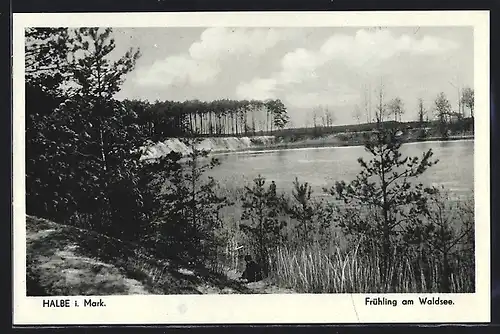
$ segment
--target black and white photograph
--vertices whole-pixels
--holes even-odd
[[[24,143],[25,289],[27,297],[84,296],[181,295],[275,295],[362,294],[363,307],[396,304],[390,294],[417,294],[431,298],[448,294],[475,294],[478,290],[478,202],[490,190],[477,188],[478,173],[490,174],[478,164],[476,131],[486,131],[476,124],[489,122],[489,110],[476,108],[475,94],[489,87],[478,85],[475,31],[473,25],[385,25],[283,26],[219,25],[130,27],[106,25],[105,19],[100,25],[24,26]]]

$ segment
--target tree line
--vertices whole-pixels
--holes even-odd
[[[284,128],[288,122],[287,110],[282,101],[278,99],[262,101],[256,100],[235,100],[223,99],[208,102],[195,100],[181,102],[173,101],[158,101],[152,102],[136,100],[127,100],[123,101],[125,108],[134,112],[137,116],[137,124],[142,127],[148,137],[158,139],[175,136],[251,136],[266,133],[271,133],[275,130]]]
[[[440,132],[444,132],[452,123],[464,123],[465,119],[470,118],[473,122],[474,114],[474,89],[467,86],[460,90],[460,95],[457,108],[455,110],[443,91],[437,94],[432,105],[426,109],[423,98],[418,98],[418,108],[416,114],[416,119],[422,126],[431,120],[438,120]],[[355,107],[352,114],[354,118],[359,124],[363,116],[363,110],[366,117],[367,123],[388,121],[393,119],[396,122],[401,122],[402,116],[407,111],[403,101],[400,97],[396,97],[386,102],[385,95],[384,85],[381,83],[377,93],[377,100],[374,111],[375,117],[371,118],[371,95],[364,94],[363,109],[358,104]],[[466,115],[467,108],[469,116]],[[469,128],[464,130],[470,130]]]
[[[453,107],[443,91],[438,93],[430,106],[425,106],[423,98],[418,98],[417,109],[413,121],[403,122],[402,118],[408,111],[403,100],[397,96],[387,101],[384,87],[382,83],[376,94],[376,100],[373,104],[371,94],[365,89],[362,103],[354,105],[351,115],[356,124],[341,126],[334,126],[335,114],[327,107],[319,105],[313,108],[308,115],[305,128],[301,129],[289,129],[275,132],[279,135],[307,133],[316,136],[329,133],[334,133],[346,131],[369,131],[377,128],[377,123],[385,123],[389,126],[400,124],[402,129],[406,126],[421,128],[429,128],[439,136],[446,137],[451,133],[473,132],[474,114],[474,90],[468,86],[460,90],[460,97],[457,108]],[[312,132],[304,129],[313,128]]]
[[[438,120],[443,118],[452,119],[450,118],[464,119],[469,117],[474,119],[474,89],[467,86],[459,91],[458,107],[454,110],[444,92],[439,92],[433,102],[432,106],[425,108],[423,99],[418,97],[418,109],[416,113],[416,120],[422,123],[434,118]],[[377,122],[381,122],[393,119],[396,122],[401,122],[401,117],[406,111],[403,100],[397,96],[387,101],[385,98],[386,94],[384,85],[381,83],[377,91],[377,99],[374,108],[374,113],[375,117],[372,117],[372,100],[370,92],[365,89],[362,106],[356,105],[353,111],[353,118],[360,122],[364,114],[367,123]],[[466,115],[467,108],[469,116]]]

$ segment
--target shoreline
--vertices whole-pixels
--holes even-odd
[[[355,137],[340,138],[336,136],[331,136],[315,138],[310,138],[291,141],[281,138],[266,136],[266,140],[262,140],[263,137],[245,137],[247,142],[252,140],[253,144],[246,143],[238,147],[238,143],[231,148],[226,143],[211,143],[212,148],[202,148],[200,149],[208,151],[209,155],[214,156],[237,154],[274,152],[283,150],[317,148],[359,147],[364,145],[365,139],[355,134]],[[469,140],[474,140],[474,135],[470,135],[453,136],[447,137],[431,136],[424,138],[418,138],[411,136],[407,136],[402,139],[403,144],[407,144],[423,142],[439,142]],[[170,143],[165,145],[166,141],[159,144],[167,147],[168,151],[173,150],[181,153],[184,155],[189,153],[189,149],[176,139],[178,143]],[[162,149],[153,149],[156,144],[149,148],[154,150],[148,156],[143,156],[142,160],[153,160],[167,153]],[[241,137],[230,137],[236,141],[242,141]]]
[[[263,152],[268,151],[273,152],[282,150],[293,149],[318,148],[352,147],[362,146],[365,144],[361,141],[349,142],[350,141],[337,142],[333,141],[315,142],[308,142],[296,141],[298,142],[278,143],[235,150],[214,150],[210,151],[210,155],[224,155],[244,153]],[[474,140],[474,135],[468,135],[466,136],[452,136],[447,138],[443,137],[412,138],[403,141],[403,144],[406,144],[422,142],[441,142],[467,140]]]

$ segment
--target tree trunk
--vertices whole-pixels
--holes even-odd
[[[229,112],[231,113],[230,118],[231,116],[231,132],[233,136],[235,133],[234,121],[235,122],[234,116],[234,112],[233,111]]]
[[[389,210],[387,202],[388,200],[387,190],[387,186],[385,178],[385,163],[384,158],[382,152],[381,161],[381,168],[380,172],[381,180],[382,198],[383,202],[382,204],[383,218],[383,229],[382,252],[383,261],[382,264],[382,279],[385,284],[389,278],[389,269],[390,265],[389,261],[390,253],[390,232],[389,228],[390,224],[389,219]]]
[[[269,132],[269,110],[267,110],[266,113],[266,132]]]
[[[247,131],[248,133],[247,120],[247,108],[245,107],[243,112],[244,122],[243,120],[244,132],[245,136],[249,135],[248,134]]]
[[[212,116],[212,112],[210,109],[208,113],[209,130],[209,134],[212,135],[213,133]]]
[[[255,114],[254,110],[251,111],[252,115],[252,128],[253,134],[255,137],[255,130],[256,132],[255,125]]]
[[[443,252],[443,257],[442,262],[443,260],[442,266],[442,270],[440,280],[440,293],[449,293],[451,292],[450,281],[450,272],[448,254],[447,252]]]
[[[239,110],[236,110],[235,125],[235,133],[233,133],[237,136],[239,131],[238,130],[238,122],[239,114]]]

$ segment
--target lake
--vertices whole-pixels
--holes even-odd
[[[332,147],[289,149],[253,152],[246,152],[218,155],[221,164],[209,173],[224,186],[228,188],[239,187],[249,183],[260,174],[269,181],[275,180],[277,188],[289,192],[292,188],[296,176],[302,182],[308,181],[313,190],[313,195],[322,195],[322,187],[330,187],[337,181],[343,180],[347,182],[355,178],[361,169],[357,160],[361,156],[366,161],[370,159],[370,154],[361,146],[351,146],[347,147]],[[404,156],[420,156],[430,148],[434,153],[433,159],[439,159],[438,163],[427,170],[419,179],[425,185],[443,186],[457,197],[472,196],[474,189],[474,140],[459,140],[457,141],[421,142],[403,144],[401,151]]]

